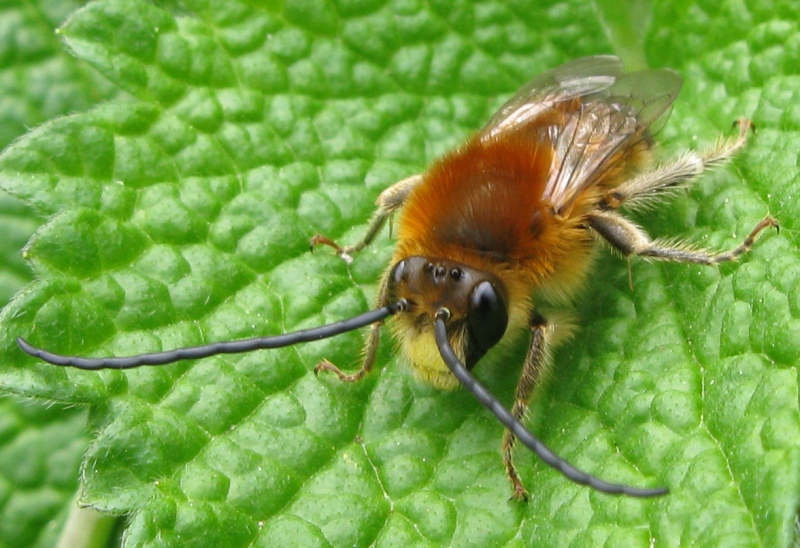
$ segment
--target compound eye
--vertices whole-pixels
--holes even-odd
[[[402,280],[406,270],[406,260],[400,260],[393,268],[391,274],[390,279],[393,285],[398,285]]]
[[[506,330],[508,322],[508,310],[503,298],[489,281],[483,281],[474,288],[470,298],[470,307],[467,319],[470,338],[470,346],[469,353],[475,362],[500,341]]]

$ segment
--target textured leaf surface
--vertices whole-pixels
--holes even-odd
[[[594,545],[789,544],[798,500],[800,423],[797,387],[800,269],[797,236],[798,147],[797,12],[772,10],[759,4],[655,5],[644,55],[650,65],[677,68],[687,82],[661,138],[669,152],[709,144],[739,116],[753,117],[759,131],[735,165],[705,177],[687,196],[637,218],[656,235],[688,235],[699,244],[715,248],[733,247],[767,211],[782,220],[782,233],[767,235],[743,262],[714,269],[633,261],[631,290],[624,262],[606,256],[577,308],[582,328],[557,354],[552,377],[538,396],[529,423],[547,444],[580,467],[609,479],[644,485],[670,485],[672,494],[653,502],[609,497],[572,484],[525,452],[519,455],[520,470],[533,495],[527,506],[506,502],[510,492],[498,454],[501,428],[463,392],[443,393],[415,383],[386,341],[379,357],[380,371],[353,387],[311,374],[314,363],[324,357],[343,366],[357,366],[358,333],[296,348],[129,371],[92,373],[58,369],[25,357],[13,344],[18,334],[55,351],[89,355],[120,355],[291,330],[341,318],[367,309],[392,247],[386,236],[349,266],[327,252],[308,253],[307,238],[318,231],[347,242],[361,235],[376,195],[390,183],[416,172],[483,123],[502,99],[535,73],[570,58],[609,50],[594,12],[579,1],[536,6],[495,2],[373,3],[288,2],[281,9],[236,3],[187,3],[180,15],[140,1],[95,2],[75,14],[60,32],[73,52],[135,100],[113,103],[47,123],[0,156],[0,184],[51,219],[29,242],[25,253],[39,277],[3,311],[0,335],[3,386],[17,393],[88,405],[97,434],[84,463],[84,502],[109,511],[131,513],[127,545]],[[509,402],[522,355],[519,350],[481,365],[477,375]]]
[[[79,463],[89,441],[85,434],[85,412],[81,409],[7,395],[0,406],[0,535],[0,546],[53,546],[57,541],[65,517],[73,506],[78,482]],[[103,79],[68,54],[53,32],[68,14],[82,3],[52,0],[39,2],[4,2],[0,8],[0,148],[4,147],[28,129],[53,117],[81,110],[115,92]],[[2,192],[0,202],[0,304],[4,305],[33,275],[19,252],[42,220],[19,201]]]

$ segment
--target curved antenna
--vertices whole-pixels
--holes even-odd
[[[634,497],[652,497],[664,495],[670,491],[666,488],[638,488],[626,485],[606,482],[576,468],[554,453],[539,440],[490,393],[467,369],[454,352],[448,340],[445,321],[451,316],[448,309],[440,309],[436,314],[434,323],[436,343],[443,360],[459,382],[473,394],[483,406],[490,410],[508,430],[547,464],[556,469],[573,482],[589,486],[599,491],[610,494],[622,494]]]
[[[372,310],[349,319],[322,326],[270,337],[260,337],[236,341],[214,343],[162,352],[144,354],[126,357],[88,358],[59,355],[33,346],[21,338],[16,338],[20,348],[27,353],[55,365],[76,367],[83,370],[116,369],[127,369],[146,365],[151,366],[162,365],[188,359],[198,359],[220,354],[242,353],[260,349],[273,349],[328,338],[382,321],[405,307],[405,301],[398,302]]]

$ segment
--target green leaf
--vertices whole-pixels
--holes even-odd
[[[85,429],[85,411],[49,403],[7,395],[0,406],[0,422],[3,434],[0,443],[0,480],[3,486],[0,501],[0,546],[53,546],[57,541],[66,517],[74,509],[80,460],[89,442]],[[56,116],[82,110],[117,93],[104,79],[68,54],[53,31],[80,2],[50,0],[41,2],[5,2],[0,10],[0,149],[32,127]],[[17,200],[2,192],[0,202],[0,304],[5,305],[16,291],[31,280],[32,274],[22,258],[20,250],[43,220]]]
[[[72,0],[44,0],[37,2],[16,2],[12,0],[0,6],[0,34],[3,38],[0,48],[0,148],[4,148],[14,139],[32,127],[54,117],[82,110],[117,93],[103,78],[89,70],[85,65],[68,54],[62,46],[53,31],[75,9],[84,3]]]
[[[62,523],[71,508],[69,504],[77,484],[76,476],[81,458],[89,440],[85,432],[86,413],[76,409],[66,409],[62,406],[48,406],[14,397],[9,397],[0,402],[0,468],[3,522],[0,528],[0,541],[5,546],[54,546]]]
[[[513,545],[790,544],[800,488],[800,419],[797,384],[800,268],[796,230],[797,127],[797,12],[773,10],[759,1],[705,5],[654,3],[642,51],[624,51],[625,57],[679,70],[686,85],[660,138],[668,152],[710,145],[740,115],[752,118],[759,130],[733,166],[707,175],[686,195],[636,219],[656,236],[684,236],[714,250],[733,247],[768,212],[782,221],[781,234],[766,234],[740,263],[713,268],[632,261],[632,289],[624,263],[609,255],[599,260],[593,282],[576,305],[581,330],[555,354],[553,372],[534,403],[528,423],[544,442],[573,463],[606,479],[641,485],[669,485],[672,494],[657,500],[616,499],[573,484],[526,452],[517,454],[520,471],[533,496],[528,504],[508,503],[510,490],[498,452],[502,428],[463,391],[441,392],[414,381],[387,339],[378,356],[379,371],[350,386],[311,373],[320,358],[357,368],[358,333],[294,348],[120,372],[85,372],[47,366],[20,353],[13,340],[19,335],[53,351],[83,355],[124,355],[297,329],[340,319],[367,309],[392,250],[386,235],[349,265],[324,250],[308,253],[308,237],[319,232],[349,243],[363,233],[377,193],[396,180],[418,172],[484,122],[500,102],[533,75],[572,57],[609,51],[609,43],[638,47],[629,22],[616,28],[602,8],[612,39],[606,39],[592,7],[580,2],[523,3],[477,2],[396,3],[299,1],[261,7],[245,3],[184,3],[180,12],[134,0],[89,3],[59,31],[72,51],[132,98],[52,121],[30,133],[0,156],[0,184],[50,218],[25,249],[38,278],[4,309],[0,322],[3,386],[19,394],[89,405],[95,439],[84,461],[83,502],[106,511],[131,514],[125,545]],[[475,373],[506,403],[511,400],[525,342],[480,366]]]

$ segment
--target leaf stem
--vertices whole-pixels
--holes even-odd
[[[79,498],[77,493],[71,504],[71,510],[56,548],[102,548],[108,545],[108,541],[113,531],[117,517],[104,514],[92,508],[79,506]]]

